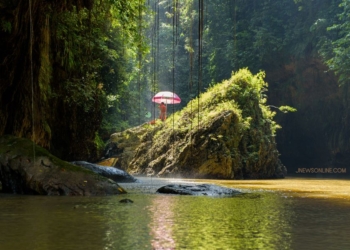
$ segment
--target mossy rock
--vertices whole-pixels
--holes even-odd
[[[33,144],[33,142],[27,139],[10,136],[2,136],[0,139],[0,181],[2,184],[2,192],[20,194],[60,195],[80,195],[84,196],[97,195],[105,195],[126,193],[126,191],[115,182],[111,180],[96,174],[79,166],[74,165],[64,161],[52,155],[46,150]]]
[[[119,167],[134,175],[154,175],[164,177],[240,179],[281,178],[286,174],[286,167],[280,162],[275,140],[275,131],[279,127],[273,120],[275,113],[270,110],[263,93],[267,89],[267,85],[264,81],[264,73],[253,74],[245,68],[233,74],[231,78],[210,88],[198,98],[193,100],[182,110],[169,117],[165,122],[152,125],[145,124],[114,135],[111,138],[118,148],[116,157],[127,160],[121,162]]]

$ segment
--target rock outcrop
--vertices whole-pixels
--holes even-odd
[[[4,136],[0,138],[0,181],[2,184],[2,192],[20,194],[60,195],[76,195],[82,196],[99,195],[120,194],[127,192],[115,182],[86,169],[61,160],[51,154],[43,148],[34,145],[30,140],[11,136]]]
[[[268,85],[263,81],[264,74],[260,73],[254,76],[246,69],[232,75],[231,79],[213,87],[196,99],[191,102],[181,111],[170,117],[164,122],[158,122],[153,125],[147,124],[111,135],[111,143],[114,143],[114,156],[119,158],[117,167],[123,169],[132,174],[152,175],[166,177],[211,178],[234,179],[283,178],[287,170],[279,160],[279,155],[275,141],[275,131],[278,126],[273,120],[274,112],[265,104],[266,100],[263,93]]]
[[[117,168],[113,167],[107,167],[83,161],[73,161],[72,164],[83,167],[84,168],[92,171],[95,173],[110,179],[118,183],[124,183],[135,182],[138,180],[126,172]]]
[[[235,196],[241,194],[241,192],[237,190],[218,186],[217,185],[205,184],[193,185],[185,184],[169,184],[158,189],[157,192],[159,193],[172,194],[185,195],[206,196],[219,196],[217,197],[224,196]]]

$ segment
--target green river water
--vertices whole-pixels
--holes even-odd
[[[282,249],[350,249],[350,204],[346,202],[340,203],[325,199],[312,199],[296,197],[279,192],[256,191],[244,190],[246,194],[228,198],[199,197],[156,194],[155,189],[170,182],[177,182],[181,180],[169,179],[153,179],[141,178],[141,182],[134,184],[121,184],[129,193],[125,195],[98,197],[61,197],[0,195],[0,249],[9,250],[83,249],[87,250],[120,249],[136,250],[149,249]],[[135,202],[130,204],[118,202],[127,197]]]

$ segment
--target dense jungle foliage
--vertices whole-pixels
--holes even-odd
[[[100,156],[96,147],[102,147],[110,133],[143,123],[157,116],[156,107],[150,100],[157,91],[168,90],[175,92],[182,98],[182,104],[169,107],[170,114],[180,109],[210,86],[229,78],[232,71],[247,67],[254,73],[264,70],[270,86],[270,106],[291,105],[305,111],[286,118],[277,116],[285,128],[280,141],[282,148],[289,149],[286,145],[292,142],[295,151],[300,144],[311,146],[303,150],[313,154],[317,152],[332,158],[343,155],[350,150],[350,145],[346,136],[350,134],[347,125],[350,121],[350,117],[346,114],[350,107],[348,103],[349,60],[350,0],[321,0],[317,1],[295,0],[272,1],[268,0],[214,0],[210,1],[196,0],[92,0],[50,1],[0,0],[0,69],[2,73],[0,81],[0,134],[10,134],[30,138],[63,158],[93,160]],[[320,100],[330,98],[321,93],[314,101],[323,103],[313,109],[307,109],[310,105],[306,101],[307,91],[327,93],[334,91],[336,97],[343,101],[326,103]],[[319,132],[309,136],[308,144],[301,137],[299,143],[293,137],[296,130],[307,133],[311,130]],[[324,122],[319,112],[329,106],[339,110]],[[325,146],[318,151],[314,148],[321,143]],[[343,86],[337,90],[332,83]],[[314,129],[321,121],[324,126]],[[312,71],[304,71],[312,67]],[[325,78],[323,72],[328,72]]]
[[[0,7],[1,25],[1,76],[0,98],[1,104],[0,117],[0,133],[32,138],[37,143],[66,158],[97,158],[96,148],[100,143],[98,132],[101,127],[106,128],[116,120],[124,121],[123,117],[136,108],[124,103],[137,97],[129,90],[129,79],[135,70],[133,61],[145,54],[147,50],[140,31],[145,25],[141,18],[146,9],[143,1],[35,1],[1,1]]]

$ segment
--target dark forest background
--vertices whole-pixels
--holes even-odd
[[[316,1],[296,0],[207,0],[99,0],[42,1],[38,0],[0,0],[0,134],[10,134],[31,139],[65,160],[97,160],[100,156],[105,143],[111,133],[144,123],[157,116],[156,109],[150,98],[157,92],[163,90],[173,91],[182,98],[182,103],[169,108],[170,113],[178,110],[210,86],[230,77],[233,71],[246,67],[254,73],[265,71],[269,88],[267,94],[269,104],[273,107],[288,105],[296,108],[298,112],[285,114],[276,109],[278,122],[282,127],[276,135],[282,162],[287,166],[289,173],[294,173],[298,167],[348,167],[350,163],[350,98],[349,94],[350,66],[349,38],[350,34],[350,0],[320,0]]]

